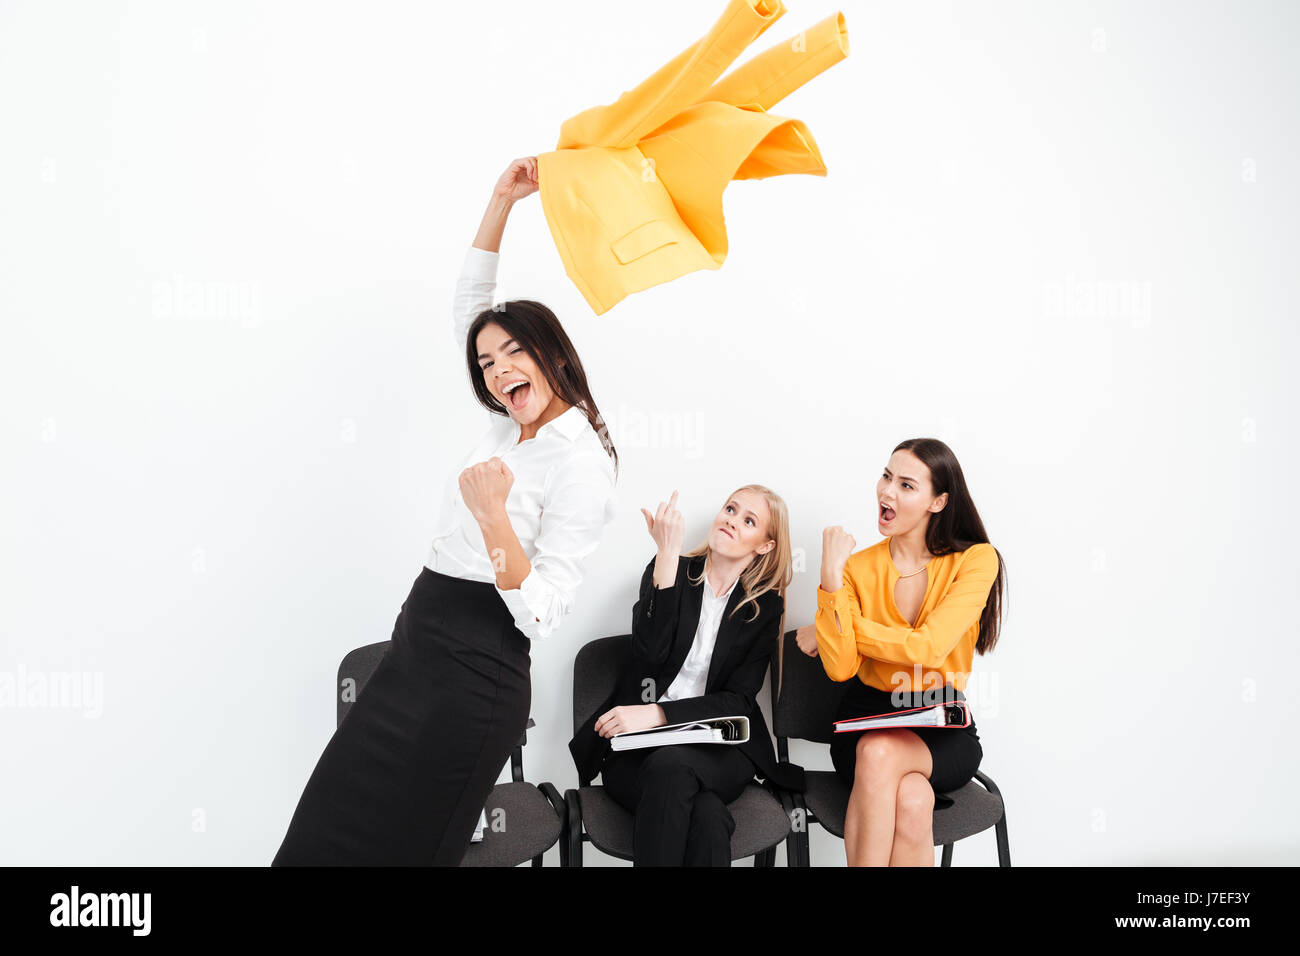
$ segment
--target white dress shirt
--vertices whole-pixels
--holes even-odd
[[[706,573],[704,582],[700,616],[691,648],[681,667],[668,689],[657,701],[680,700],[703,696],[705,692],[707,677],[723,611],[740,575],[722,595],[715,597]]]
[[[583,562],[598,546],[604,526],[612,520],[617,508],[614,465],[581,406],[573,406],[538,430],[534,438],[519,443],[521,428],[512,416],[489,413],[490,429],[447,480],[437,526],[426,564],[432,570],[455,577],[493,583],[522,633],[533,639],[550,635],[573,607],[575,593],[584,575]],[[501,590],[480,528],[460,494],[459,475],[465,468],[493,457],[501,457],[515,477],[505,502],[509,521],[532,567],[518,589]],[[471,246],[467,253],[454,298],[454,334],[460,355],[464,355],[469,325],[480,311],[492,307],[498,254]]]

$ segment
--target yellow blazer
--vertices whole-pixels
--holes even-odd
[[[538,155],[539,192],[543,210],[567,273],[598,315],[631,294],[699,269],[719,269],[729,250],[721,201],[725,187],[732,179],[759,179],[788,173],[827,174],[813,135],[801,121],[768,114],[768,108],[849,53],[843,13],[832,14],[804,32],[757,55],[719,81],[719,76],[754,39],[786,12],[782,0],[730,0],[723,14],[705,36],[614,103],[587,109],[563,122],[556,150]]]

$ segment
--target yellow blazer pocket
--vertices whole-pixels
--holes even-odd
[[[610,246],[612,252],[621,264],[627,264],[667,245],[677,243],[677,231],[672,224],[659,219],[646,222],[612,242]]]

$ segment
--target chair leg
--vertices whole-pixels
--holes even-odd
[[[1005,807],[1005,800],[1003,800],[1003,813],[995,827],[998,854],[1000,867],[1010,867],[1009,847]],[[990,792],[1001,799],[1001,793],[994,781],[981,771],[976,771],[974,778]]]
[[[787,868],[794,868],[800,866],[800,833],[796,826],[795,821],[802,816],[792,795],[781,791],[780,798],[790,824],[790,828],[785,840]]]
[[[1009,845],[1005,811],[1003,815],[995,826],[999,863],[999,867],[1010,867]]]
[[[570,788],[565,794],[565,801],[567,813],[567,824],[562,839],[562,857],[561,866],[566,867],[583,867],[582,850],[583,835],[580,803],[577,791]]]
[[[803,828],[798,835],[798,844],[800,844],[800,866],[806,869],[813,867],[813,814],[809,813],[809,809],[803,802],[802,795],[798,801],[798,805],[802,818]]]
[[[952,859],[954,844],[950,843],[943,845],[943,849],[941,857],[941,867],[950,867]]]

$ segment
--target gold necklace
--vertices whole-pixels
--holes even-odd
[[[928,566],[928,561],[916,570],[906,573],[898,572],[900,578],[912,576],[926,570]],[[892,550],[887,544],[887,549],[889,549],[889,556],[892,564],[893,563]],[[897,565],[895,564],[895,567],[897,571]]]

